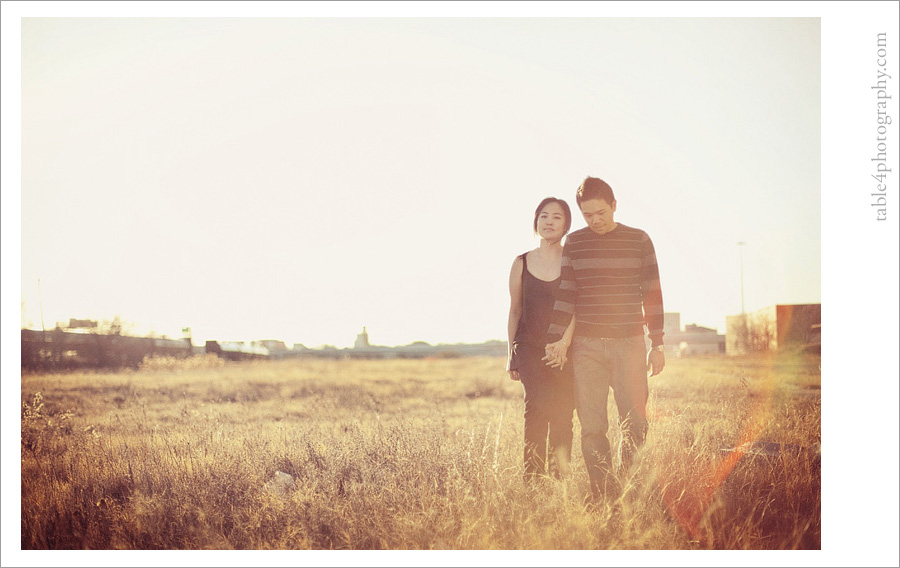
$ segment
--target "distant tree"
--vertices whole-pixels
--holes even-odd
[[[126,322],[118,314],[111,320],[104,319],[90,332],[99,335],[111,335],[115,336],[130,335],[133,329],[133,324]]]
[[[776,345],[777,340],[776,323],[775,318],[770,313],[766,313],[758,314],[754,317],[750,327],[750,341],[751,351],[756,352],[766,352],[772,350]]]
[[[775,319],[771,313],[767,312],[752,314],[742,314],[740,324],[734,328],[735,338],[735,345],[741,353],[755,353],[766,352],[774,348],[777,336]]]
[[[746,353],[750,351],[750,342],[749,337],[750,333],[749,326],[748,317],[745,313],[740,315],[740,322],[735,325],[730,325],[728,331],[732,338],[733,343],[732,344],[736,353]]]

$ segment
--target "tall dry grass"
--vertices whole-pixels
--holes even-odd
[[[572,476],[528,485],[522,481],[522,386],[507,379],[502,358],[361,361],[295,360],[220,365],[218,360],[146,363],[139,372],[22,376],[22,549],[454,549],[820,549],[820,479],[817,447],[820,440],[819,358],[795,355],[753,358],[701,358],[670,361],[663,375],[651,379],[650,434],[636,470],[626,480],[626,492],[617,508],[586,509],[587,479],[576,438]],[[753,440],[784,444],[775,456],[727,450]]]

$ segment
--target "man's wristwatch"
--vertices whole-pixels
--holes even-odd
[[[658,345],[654,347],[653,346],[652,350],[660,352],[664,352],[664,345]]]

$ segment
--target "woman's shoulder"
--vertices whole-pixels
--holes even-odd
[[[538,252],[538,247],[533,249],[529,250],[520,254],[516,256],[514,260],[514,264],[522,264],[526,262],[532,256]]]

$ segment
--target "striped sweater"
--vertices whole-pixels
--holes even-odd
[[[576,319],[575,336],[613,338],[643,336],[646,323],[653,347],[663,343],[663,302],[655,251],[650,237],[644,231],[618,223],[615,229],[603,235],[598,235],[588,227],[575,231],[567,237],[563,250],[561,280],[548,333],[548,340],[552,342],[560,339],[574,312]]]

